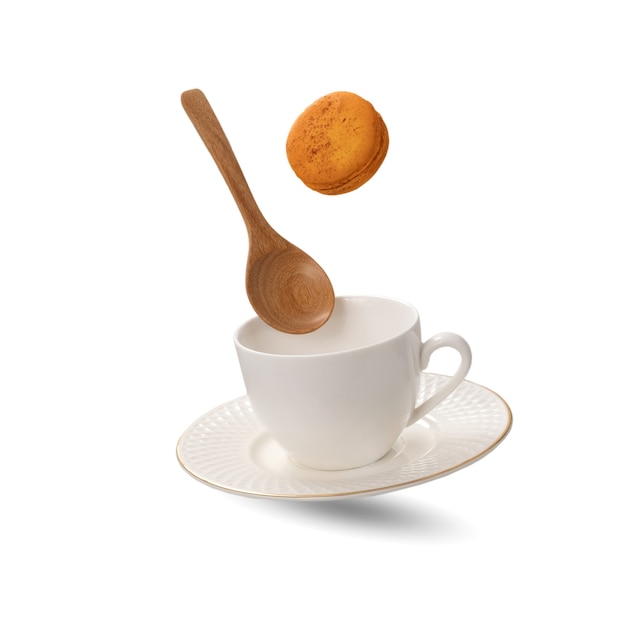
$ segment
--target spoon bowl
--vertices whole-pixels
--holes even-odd
[[[265,322],[278,330],[291,333],[307,333],[320,327],[327,321],[334,306],[334,292],[328,289],[329,281],[323,269],[307,255],[295,246],[290,245],[278,250],[278,248],[249,260],[246,275],[246,288],[248,297],[254,309]]]
[[[282,332],[301,334],[317,330],[327,321],[333,311],[335,299],[333,287],[327,275],[315,260],[277,233],[264,218],[253,196],[228,140],[209,102],[199,89],[184,91],[181,97],[182,105],[219,169],[239,209],[248,231],[249,247],[246,271],[246,289],[249,301],[257,314],[265,323]]]

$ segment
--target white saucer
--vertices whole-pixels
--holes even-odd
[[[405,431],[388,454],[378,461],[367,466],[349,470],[325,471],[304,468],[291,462],[286,453],[258,423],[246,395],[211,410],[189,426],[178,441],[177,454],[180,464],[191,476],[213,487],[242,495],[272,498],[317,500],[371,495],[412,486],[447,475],[469,465],[492,451],[507,436],[512,424],[511,410],[502,398],[485,387],[465,381],[449,397],[429,414]],[[420,396],[427,397],[449,377],[424,373],[421,378]]]

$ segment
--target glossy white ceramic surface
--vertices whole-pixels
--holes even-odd
[[[464,379],[471,365],[471,351],[464,339],[452,333],[440,333],[422,344],[419,314],[413,306],[402,301],[379,297],[355,296],[337,298],[333,315],[319,331],[305,335],[290,335],[276,331],[257,318],[247,321],[235,334],[235,344],[249,400],[257,418],[299,464],[316,469],[348,469],[372,463],[387,454],[404,428],[413,423],[449,395]],[[461,357],[456,373],[443,385],[431,394],[417,401],[420,373],[426,367],[433,352],[441,347],[450,347],[458,351]]]

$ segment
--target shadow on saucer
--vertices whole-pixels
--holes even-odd
[[[379,538],[383,532],[393,539],[420,539],[426,537],[432,538],[459,539],[467,538],[473,534],[472,528],[467,521],[448,511],[418,501],[410,502],[380,495],[379,496],[338,500],[308,501],[293,502],[277,501],[266,502],[269,508],[279,507],[281,516],[301,522],[314,521],[317,528],[336,529],[346,528],[352,531],[358,530],[367,533],[376,533]]]

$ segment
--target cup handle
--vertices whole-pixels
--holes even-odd
[[[420,371],[424,370],[428,365],[431,355],[437,350],[444,347],[450,347],[458,351],[461,357],[461,362],[454,375],[429,398],[414,409],[407,424],[408,427],[425,415],[452,393],[465,378],[470,368],[472,359],[471,349],[466,341],[459,335],[452,333],[440,333],[430,338],[422,345]]]

